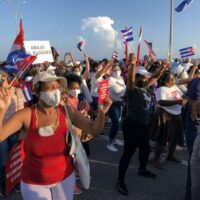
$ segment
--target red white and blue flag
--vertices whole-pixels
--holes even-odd
[[[24,102],[28,102],[32,100],[33,98],[33,96],[28,84],[26,82],[24,85],[24,89],[23,87],[22,91],[24,98]]]
[[[121,30],[121,32],[124,44],[125,44],[134,40],[133,36],[132,27],[128,28],[127,28],[123,30]]]
[[[147,45],[149,52],[150,55],[154,57],[157,57],[154,51],[153,50],[151,44],[150,46],[150,42],[147,42],[145,39],[144,41]]]
[[[26,68],[31,65],[36,58],[36,56],[32,56],[26,53],[24,46],[24,32],[22,22],[22,18],[20,21],[20,31],[16,38],[8,55],[7,60],[7,65],[2,68],[4,71],[17,74],[17,73],[22,71]]]
[[[186,47],[188,48],[184,48],[179,50],[181,57],[181,58],[185,58],[195,55],[195,51],[193,47]]]
[[[84,43],[85,42],[81,41],[77,44],[77,48],[80,49],[78,50],[82,52],[83,50]]]
[[[112,55],[112,59],[115,61],[118,61],[118,52],[116,51],[114,51]]]

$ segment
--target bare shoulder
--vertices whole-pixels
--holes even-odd
[[[29,127],[31,119],[31,108],[29,107],[27,107],[18,111],[14,114],[15,116],[16,117],[20,119],[27,129],[27,127]]]
[[[24,108],[18,111],[17,112],[18,115],[24,115],[25,117],[29,117],[27,116],[31,115],[31,108],[29,107],[25,107],[27,108]]]

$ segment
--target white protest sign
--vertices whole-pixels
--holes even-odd
[[[24,41],[24,46],[27,54],[33,55],[38,57],[37,58],[33,63],[34,64],[44,63],[46,61],[50,62],[54,62],[51,49],[50,42],[48,41]]]

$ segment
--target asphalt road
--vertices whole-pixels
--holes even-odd
[[[119,151],[116,153],[111,152],[106,149],[107,140],[105,136],[101,136],[94,139],[90,142],[91,152],[90,158],[91,174],[91,188],[88,190],[82,190],[82,194],[75,196],[74,200],[142,200],[183,200],[185,183],[186,181],[187,159],[188,157],[186,149],[177,152],[178,156],[182,159],[182,163],[178,164],[171,162],[165,162],[164,165],[166,169],[165,171],[161,171],[156,169],[149,163],[149,169],[156,173],[158,177],[153,180],[137,176],[138,159],[137,157],[137,152],[132,159],[131,164],[128,170],[126,178],[126,182],[129,192],[129,196],[125,197],[118,193],[115,187],[118,169],[118,164],[120,157],[122,153],[123,147],[118,147]],[[7,199],[8,200],[22,200],[21,195],[13,191]],[[104,130],[106,134],[109,127],[108,122]],[[120,132],[118,138],[122,139],[122,135]]]

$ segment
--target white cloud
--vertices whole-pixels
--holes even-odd
[[[106,41],[107,45],[107,47],[112,48],[114,47],[115,43],[115,34],[117,34],[113,27],[114,23],[114,19],[113,21],[110,17],[104,16],[100,16],[96,17],[91,17],[85,18],[81,20],[82,22],[82,27],[81,27],[84,32],[87,29],[91,29],[96,36],[97,34],[98,38],[100,38]]]

